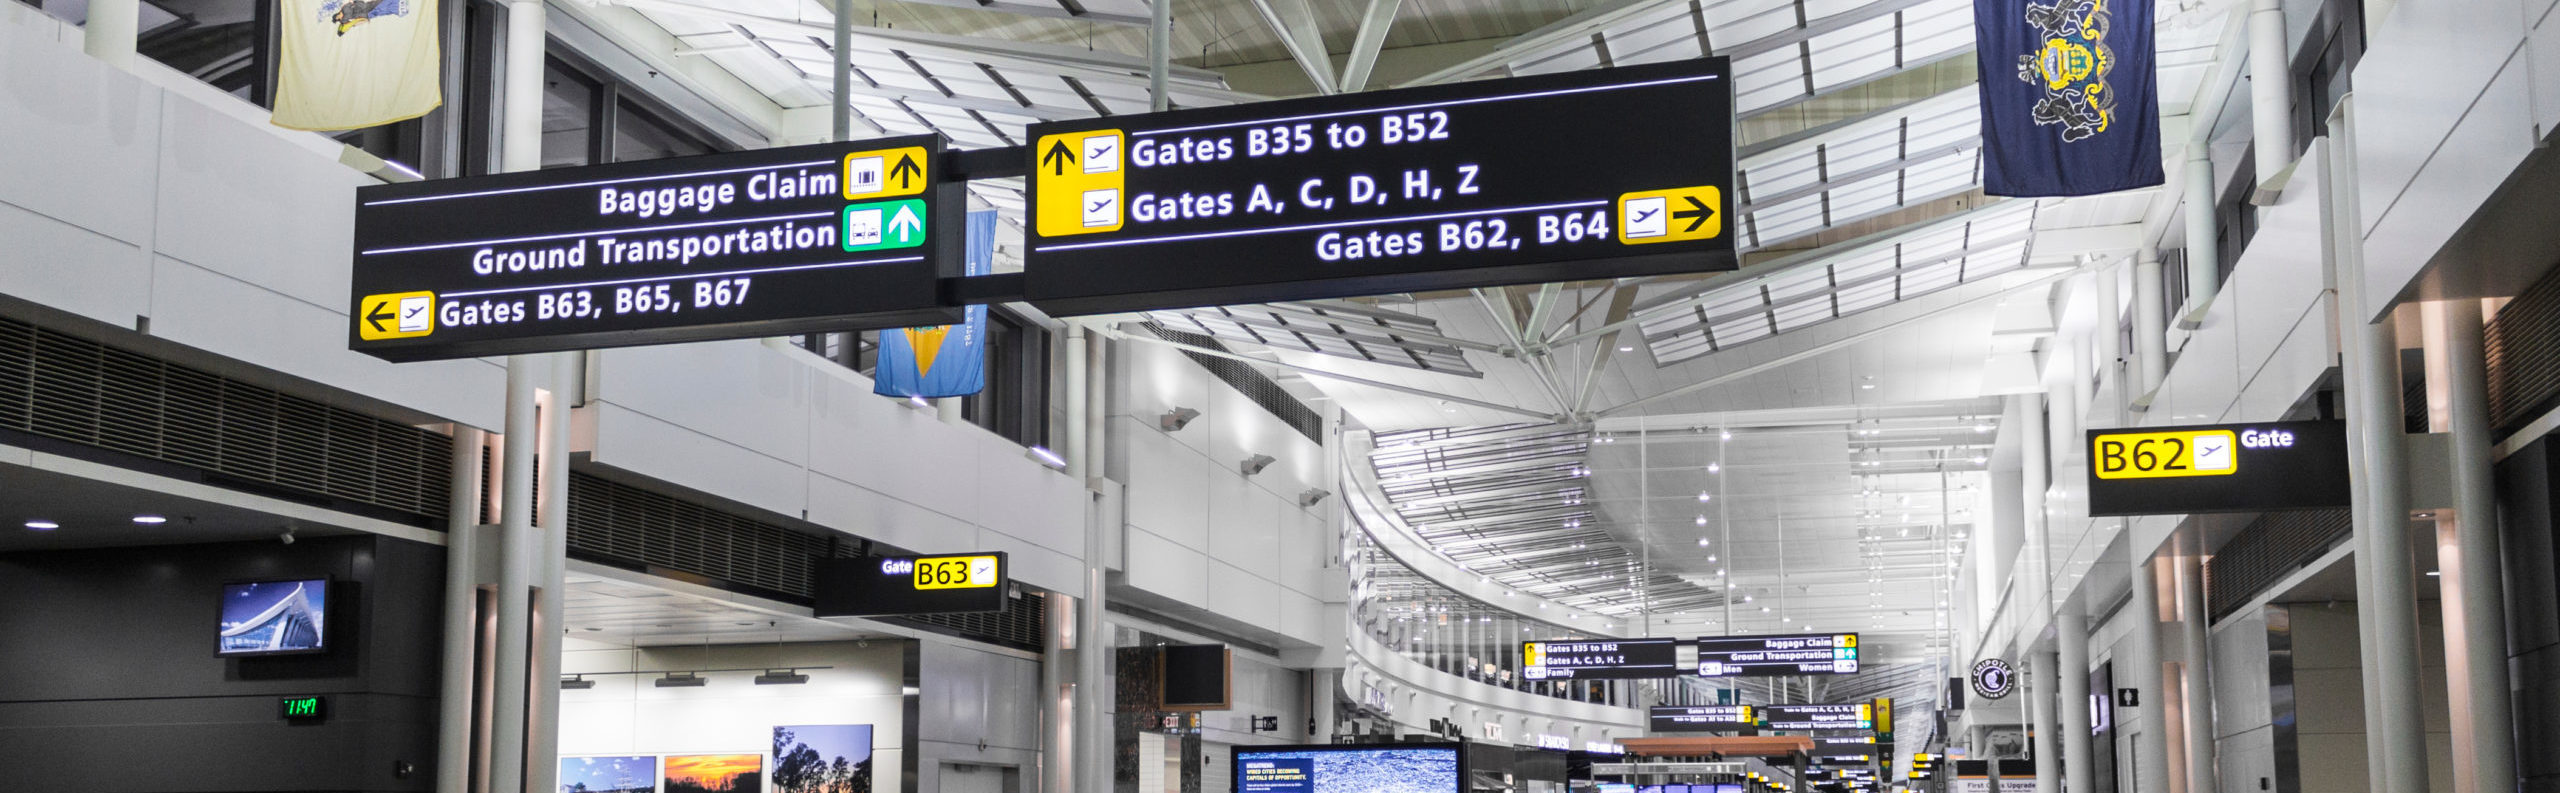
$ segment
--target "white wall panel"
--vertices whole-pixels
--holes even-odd
[[[2527,3],[2529,9],[2525,18],[2537,26],[2529,39],[2526,66],[2531,75],[2529,83],[2533,91],[2532,108],[2537,129],[2547,142],[2560,128],[2560,12],[2560,0],[2535,0]]]
[[[0,76],[0,126],[0,192],[0,201],[133,245],[146,241],[153,220],[150,211],[160,141],[162,92],[144,81],[104,65],[51,38],[59,25],[39,11],[16,5],[0,18]]]
[[[1128,531],[1126,581],[1128,585],[1186,603],[1205,604],[1209,599],[1209,561],[1207,555],[1142,529],[1133,528]]]
[[[603,350],[589,355],[597,386],[588,399],[606,401],[620,408],[715,438],[723,443],[795,466],[806,464],[813,439],[806,409],[806,393],[811,366],[771,353],[753,339]],[[924,460],[917,467],[950,461]]]
[[[1279,598],[1281,591],[1275,582],[1213,558],[1207,562],[1208,597],[1200,603],[1217,614],[1260,626],[1278,626],[1280,622]]]
[[[1212,474],[1209,487],[1212,521],[1209,534],[1209,550],[1212,558],[1263,580],[1276,582],[1280,577],[1278,514],[1280,509],[1274,497],[1253,485],[1243,477]]]
[[[2375,317],[2403,292],[2440,250],[2487,201],[2532,150],[2534,143],[2525,68],[2512,68],[2500,74],[2479,97],[2479,101],[2440,142],[2442,155],[2429,159],[2386,213],[2373,202],[2373,189],[2362,189],[2362,210],[2369,225],[2364,254],[2366,295],[2362,316]],[[2379,114],[2400,119],[2413,114],[2401,106],[2376,104],[2357,107],[2358,135],[2362,134],[2365,118]],[[2358,137],[2359,172],[2374,160],[2366,154],[2372,147]],[[2369,73],[2360,66],[2358,76]]]
[[[46,216],[40,212],[0,201],[0,240],[6,240],[8,251],[0,262],[0,293],[94,319],[129,326],[135,316],[148,313],[151,273],[144,255],[131,243]]]
[[[2386,20],[2377,25],[2353,75],[2357,100],[2358,185],[2368,235],[2378,228],[2399,202],[2416,197],[2404,192],[2458,123],[2465,123],[2481,92],[2523,41],[2519,0],[2399,0]]]
[[[233,277],[321,306],[341,306],[350,298],[354,190],[374,180],[331,160],[314,157],[298,145],[197,104],[172,97],[163,114],[164,131],[155,195],[158,217],[154,248],[162,255],[218,269]],[[342,345],[345,331],[322,340]]]

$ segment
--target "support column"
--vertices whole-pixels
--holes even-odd
[[[2059,726],[2066,785],[2064,789],[2072,793],[2089,793],[2094,790],[2093,747],[2089,682],[2088,620],[2081,597],[2076,595],[2066,601],[2056,618]]]
[[[509,441],[502,448],[502,491],[498,583],[496,602],[490,741],[490,793],[521,793],[527,780],[528,712],[532,617],[531,589],[539,572],[536,564],[542,545],[534,530],[535,487],[534,460],[541,442],[537,425],[536,390],[549,382],[548,360],[538,356],[516,355],[508,357],[503,429]],[[501,164],[504,171],[527,171],[539,169],[547,17],[543,0],[509,0],[502,93]]]
[[[451,483],[446,530],[447,556],[438,717],[437,793],[468,793],[472,788],[471,762],[477,640],[479,507],[483,502],[483,445],[486,433],[476,428],[457,426],[453,433],[450,459]]]
[[[1307,742],[1313,744],[1331,744],[1333,740],[1336,718],[1336,702],[1341,670],[1332,668],[1318,668],[1311,671],[1311,688],[1310,709],[1313,728]]]
[[[2383,774],[2380,790],[2406,791],[2425,790],[2428,784],[2413,569],[2409,540],[2409,498],[2406,488],[2406,443],[2400,401],[2399,345],[2393,320],[2366,324],[2360,261],[2339,276],[2345,388],[2350,430],[2360,452],[2350,460],[2355,477],[2357,554],[2370,559],[2357,580],[2358,610],[2369,613],[2373,648],[2362,674],[2367,688],[2375,692],[2376,709],[2367,713],[2368,734],[2379,733]]]
[[[1152,112],[1163,112],[1170,109],[1168,83],[1170,60],[1171,2],[1151,3],[1148,39],[1149,84]]]
[[[1074,750],[1077,720],[1080,716],[1074,679],[1074,659],[1079,643],[1076,603],[1071,596],[1052,592],[1042,600],[1046,630],[1041,669],[1043,733],[1040,793],[1071,793],[1075,788],[1075,759]]]
[[[1065,435],[1062,447],[1054,451],[1066,460],[1065,472],[1079,484],[1085,481],[1088,462],[1086,456],[1089,426],[1084,418],[1088,410],[1088,355],[1086,351],[1086,328],[1070,321],[1066,334],[1066,342],[1060,353],[1064,359]]]
[[[2059,762],[2064,756],[2058,741],[2062,733],[2057,718],[2058,671],[2055,654],[2041,648],[2028,648],[2027,701],[2033,734],[2032,738],[2036,793],[2057,793],[2061,780]]]
[[[2172,560],[2177,584],[2177,613],[2184,640],[2182,689],[2185,695],[2184,713],[2187,790],[2191,793],[2206,793],[2217,789],[2216,753],[2208,628],[2209,615],[2206,606],[2201,555],[2187,555]]]
[[[2191,330],[2200,326],[2204,310],[2210,303],[2219,285],[2218,223],[2214,185],[2215,171],[2204,143],[2190,142],[2184,189],[2186,231],[2185,266],[2187,293],[2179,322],[2179,328]]]
[[[547,355],[551,377],[541,407],[536,492],[538,548],[537,570],[527,686],[532,700],[528,710],[528,744],[525,790],[535,793],[557,790],[561,690],[559,684],[565,625],[563,619],[568,504],[566,486],[570,463],[571,412],[581,385],[584,352],[564,352]]]
[[[2137,255],[2134,270],[2134,325],[2132,337],[2136,362],[2138,390],[2128,396],[2138,408],[2147,410],[2150,398],[2160,386],[2166,375],[2165,332],[2165,291],[2163,270],[2156,251],[2145,246]]]
[[[2258,184],[2251,198],[2253,204],[2272,204],[2276,194],[2263,187],[2293,162],[2292,79],[2281,0],[2252,0],[2248,21],[2250,82],[2256,178]]]
[[[2492,793],[2514,790],[2517,784],[2501,544],[2496,509],[2493,457],[2495,440],[2489,425],[2481,306],[2477,300],[2457,299],[2443,302],[2453,497],[2452,554],[2439,553],[2447,641],[2449,685],[2455,696],[2452,742],[2459,790]]]
[[[2012,397],[2019,406],[2019,429],[2021,433],[2021,492],[2024,541],[2020,552],[2021,562],[2013,567],[2009,577],[2014,581],[2010,609],[2021,612],[2034,608],[2039,615],[2050,613],[2049,522],[2047,518],[2047,494],[2050,488],[2048,459],[2050,447],[2044,398],[2038,394],[2025,394]]]
[[[83,31],[85,51],[91,56],[116,68],[130,69],[136,57],[140,0],[90,0]]]
[[[1089,333],[1087,339],[1087,369],[1086,408],[1080,419],[1086,424],[1086,442],[1081,452],[1087,461],[1085,471],[1088,485],[1107,476],[1107,430],[1109,374],[1107,356],[1109,341],[1107,334]]]
[[[2133,393],[2134,378],[2128,377],[2126,368],[2122,365],[2125,357],[2120,330],[2122,322],[2122,304],[2116,263],[2112,261],[2097,266],[2093,279],[2097,321],[2094,362],[2101,374],[2101,384],[2112,384],[2116,391],[2111,420],[2121,422],[2123,405],[2140,394]]]
[[[2134,745],[2136,784],[2130,793],[2167,793],[2171,771],[2168,749],[2165,692],[2159,636],[2160,594],[2156,571],[2146,556],[2132,564],[2130,579],[2130,599],[2123,614],[2130,623],[2127,638],[2131,640],[2129,671],[2132,687],[2137,689],[2144,706],[2141,710],[2143,724]]]

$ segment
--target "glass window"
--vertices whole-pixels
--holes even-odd
[[[582,74],[555,59],[546,61],[542,128],[541,167],[545,169],[595,164],[592,135],[598,116],[598,86]]]
[[[613,129],[612,162],[625,162],[695,155],[708,153],[712,150],[699,139],[678,132],[649,113],[637,108],[627,99],[617,100]]]

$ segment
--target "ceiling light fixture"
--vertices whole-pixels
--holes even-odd
[[[559,682],[560,688],[567,690],[586,690],[595,688],[596,681],[587,679],[582,675],[573,675],[562,678]]]
[[[1707,471],[1711,474],[1720,473],[1721,465],[1717,462],[1710,462],[1707,466]]]
[[[654,682],[654,686],[662,688],[671,687],[703,687],[706,683],[706,679],[692,672],[671,672]]]
[[[131,520],[134,524],[149,525],[157,525],[167,522],[167,518],[163,516],[143,514],[133,516]]]
[[[785,669],[781,670],[768,670],[753,679],[754,685],[791,685],[806,684],[809,679],[809,675],[798,673],[797,669]]]
[[[1194,419],[1201,415],[1199,410],[1191,408],[1177,406],[1159,417],[1160,428],[1166,432],[1175,432],[1181,430]]]
[[[1254,454],[1242,460],[1238,468],[1241,474],[1248,477],[1256,475],[1266,469],[1276,458],[1267,454]]]
[[[1711,493],[1702,491],[1697,495],[1697,501],[1703,503],[1711,501],[1712,496]]]
[[[1708,547],[1710,544],[1710,539],[1702,537],[1697,540],[1698,547]]]
[[[29,520],[24,523],[25,528],[38,531],[51,531],[59,528],[59,524],[53,521],[45,520]]]
[[[1703,515],[1697,515],[1694,520],[1694,524],[1702,527],[1708,524],[1707,518]]]
[[[1066,460],[1055,452],[1037,445],[1026,448],[1026,456],[1051,468],[1062,469],[1066,467]]]

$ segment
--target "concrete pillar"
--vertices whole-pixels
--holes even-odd
[[[2092,732],[2089,681],[2088,619],[2080,597],[2076,596],[2067,601],[2056,616],[2058,695],[2060,741],[2065,774],[2065,789],[2071,793],[2089,793],[2094,790]]]
[[[1088,463],[1085,452],[1088,440],[1089,425],[1084,419],[1088,409],[1088,354],[1086,350],[1086,329],[1080,324],[1069,323],[1066,335],[1066,342],[1060,353],[1064,360],[1065,437],[1061,447],[1053,451],[1066,460],[1066,473],[1080,483],[1085,480]]]
[[[557,790],[560,701],[559,675],[564,641],[564,608],[569,456],[571,411],[582,383],[584,353],[566,352],[545,356],[551,364],[551,379],[541,407],[538,477],[536,483],[538,556],[536,564],[533,629],[528,662],[528,689],[532,696],[528,711],[528,745],[525,789],[531,793]]]
[[[2453,491],[2451,543],[2440,542],[2439,560],[2450,688],[2454,699],[2451,726],[2458,791],[2489,793],[2515,790],[2517,784],[2501,544],[2496,508],[2493,457],[2496,440],[2489,426],[2481,307],[2477,300],[2457,299],[2442,303]]]
[[[439,735],[436,773],[437,793],[467,793],[472,789],[471,758],[477,638],[479,508],[483,500],[483,445],[486,433],[478,428],[455,427],[450,458],[451,484],[446,527],[447,561],[439,693]]]
[[[1307,743],[1320,744],[1331,744],[1337,718],[1336,702],[1340,685],[1341,670],[1332,668],[1318,668],[1311,671],[1311,719],[1313,723],[1313,731]]]
[[[2202,143],[2190,143],[2184,189],[2186,230],[2185,269],[2188,291],[2179,322],[2181,328],[2192,329],[2200,325],[2203,312],[2210,302],[2219,283],[2218,219],[2216,215],[2215,170]]]
[[[2149,396],[2158,389],[2166,374],[2165,291],[2163,270],[2156,251],[2146,247],[2137,254],[2134,270],[2134,326],[2132,334],[2138,385],[2129,396],[2138,405],[2147,409]]]
[[[1074,683],[1075,657],[1079,644],[1075,598],[1052,592],[1043,599],[1046,630],[1041,668],[1043,733],[1040,793],[1071,793],[1075,788],[1075,767],[1074,739],[1079,712],[1077,706],[1077,689]]]
[[[2293,162],[2292,79],[2285,33],[2286,27],[2281,0],[2252,0],[2248,21],[2250,82],[2256,178],[2260,186],[2265,184]],[[2272,194],[2259,196],[2253,203],[2272,203]]]
[[[2367,713],[2367,731],[2380,733],[2385,790],[2424,790],[2428,783],[2413,578],[2415,574],[2409,543],[2409,498],[2406,488],[2406,443],[2400,401],[2399,344],[2392,320],[2366,324],[2347,312],[2344,363],[2349,424],[2360,453],[2350,463],[2355,472],[2357,552],[2371,559],[2357,581],[2359,611],[2369,612],[2374,651],[2363,672],[2367,686],[2376,692],[2378,709]],[[2362,306],[2360,269],[2338,279],[2343,306]]]
[[[2129,377],[2123,364],[2125,355],[2119,330],[2122,322],[2119,269],[2113,260],[2098,266],[2093,279],[2097,321],[2094,360],[2103,381],[2113,386],[2116,394],[2110,421],[2120,420],[2123,406],[2131,398],[2140,395],[2133,392],[2135,378]]]
[[[532,618],[531,590],[534,585],[541,542],[534,532],[535,485],[534,460],[541,443],[537,424],[536,391],[550,382],[549,360],[529,354],[508,357],[503,430],[509,440],[502,448],[502,499],[491,718],[490,792],[517,793],[525,791]],[[502,99],[501,162],[505,171],[539,170],[547,18],[542,0],[509,0]]]
[[[2026,651],[2028,671],[2027,703],[2031,722],[2036,793],[2057,793],[2061,784],[2060,764],[2065,754],[2059,743],[2062,733],[2057,717],[2058,672],[2055,653],[2040,648],[2031,648]]]
[[[138,34],[139,0],[89,0],[83,32],[84,49],[91,56],[114,67],[130,69],[135,59]]]
[[[1087,461],[1085,471],[1088,481],[1105,479],[1107,472],[1107,430],[1109,379],[1108,358],[1109,338],[1106,334],[1088,333],[1086,354],[1088,362],[1087,368],[1086,408],[1081,420],[1086,423],[1086,441],[1082,453]]]
[[[2124,618],[2129,621],[2130,662],[2126,664],[2130,685],[2140,692],[2142,727],[2134,743],[2136,785],[2129,793],[2168,793],[2171,770],[2167,737],[2168,730],[2162,652],[2159,639],[2160,589],[2155,569],[2147,555],[2133,563],[2130,578],[2130,600],[2124,608]]]
[[[2187,555],[2170,560],[2177,585],[2176,600],[2179,625],[2183,635],[2183,648],[2181,688],[2184,694],[2184,724],[2187,789],[2191,793],[2205,793],[2217,789],[2216,749],[2210,664],[2209,613],[2206,606],[2201,555]]]

